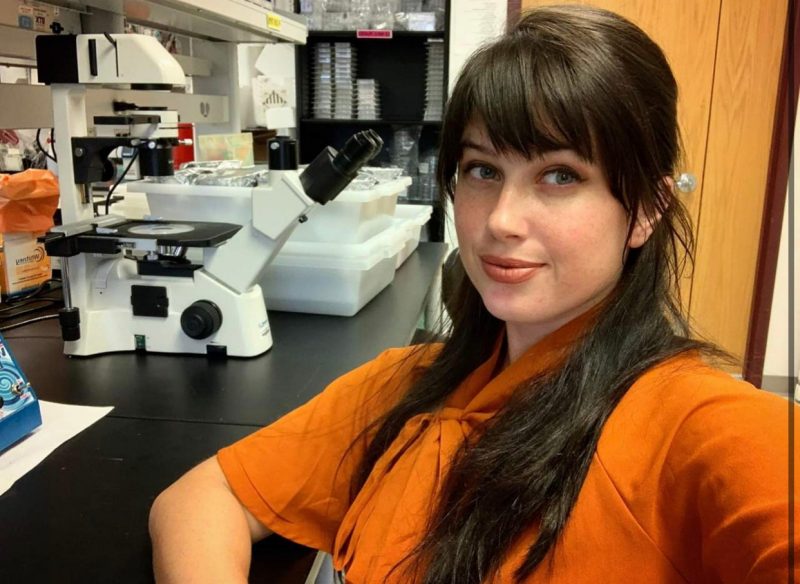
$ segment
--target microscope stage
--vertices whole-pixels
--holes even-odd
[[[214,247],[229,239],[241,229],[240,225],[212,222],[132,220],[112,227],[97,227],[92,230],[82,234],[80,236],[123,239],[156,240],[156,244],[164,246],[199,247]]]

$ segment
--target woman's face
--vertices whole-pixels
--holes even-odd
[[[460,161],[454,200],[455,222],[461,257],[467,273],[491,314],[506,322],[511,360],[535,342],[586,311],[608,295],[621,276],[623,255],[627,247],[637,247],[645,243],[648,233],[638,225],[627,242],[628,217],[620,202],[613,197],[602,168],[580,158],[573,150],[561,150],[528,159],[518,153],[502,153],[495,151],[482,123],[474,122],[467,126],[462,139],[463,152]]]

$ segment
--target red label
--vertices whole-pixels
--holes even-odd
[[[371,30],[367,29],[365,30],[356,30],[356,38],[361,39],[393,39],[393,30]]]

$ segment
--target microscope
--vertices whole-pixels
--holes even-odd
[[[128,188],[146,191],[151,213],[159,219],[132,220],[112,215],[95,216],[91,199],[91,183],[113,180],[115,170],[107,157],[119,147],[134,148],[142,177],[165,177],[173,174],[172,149],[180,142],[172,129],[177,119],[169,112],[126,104],[118,115],[95,117],[95,126],[106,130],[90,136],[86,121],[85,94],[87,85],[128,84],[134,89],[167,90],[185,83],[181,66],[154,38],[135,34],[42,35],[36,38],[39,79],[52,87],[63,225],[54,227],[43,238],[48,255],[60,257],[65,306],[59,316],[66,354],[82,356],[130,350],[243,357],[261,355],[273,345],[263,292],[257,282],[296,226],[314,205],[325,204],[337,196],[383,145],[376,132],[368,129],[351,137],[340,151],[328,146],[302,172],[298,171],[296,141],[281,136],[269,142],[269,168],[267,182],[254,187],[229,188],[134,181]],[[186,257],[189,248],[202,248],[202,262]],[[163,209],[175,214],[161,216]]]

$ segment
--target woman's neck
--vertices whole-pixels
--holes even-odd
[[[590,321],[596,317],[602,309],[603,302],[594,305],[583,311],[546,323],[506,323],[506,333],[504,368],[513,363],[530,349],[552,334],[562,329],[569,328],[569,332],[565,330],[567,337],[577,338]],[[573,326],[566,327],[572,323],[576,324],[573,331]]]

